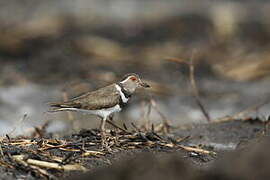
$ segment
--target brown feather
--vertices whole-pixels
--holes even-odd
[[[54,103],[50,104],[51,107],[68,108],[76,108],[90,110],[94,110],[112,107],[120,103],[120,98],[121,98],[119,93],[115,87],[115,84],[113,84],[102,88],[95,91],[89,92],[65,102],[61,103]]]

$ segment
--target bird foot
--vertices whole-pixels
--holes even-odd
[[[106,133],[105,132],[101,132],[101,145],[102,149],[108,152],[111,152],[112,151],[110,147],[109,146],[109,142],[108,144]]]

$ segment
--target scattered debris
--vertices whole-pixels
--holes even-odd
[[[82,130],[78,133],[61,139],[55,139],[45,138],[43,133],[34,136],[30,138],[23,137],[13,138],[3,138],[0,144],[0,149],[1,155],[0,162],[0,166],[9,169],[9,171],[16,170],[20,167],[20,174],[26,174],[30,173],[36,178],[63,177],[64,173],[68,171],[85,171],[89,169],[89,166],[84,159],[86,158],[95,159],[101,159],[121,151],[152,149],[155,151],[168,152],[183,151],[189,153],[196,153],[197,156],[204,155],[216,156],[216,153],[210,150],[201,147],[189,146],[186,143],[189,137],[175,139],[166,135],[161,135],[153,129],[150,131],[145,131],[133,124],[133,130],[126,130],[109,121],[109,123],[116,128],[106,135],[108,147],[103,147],[101,143],[101,136],[100,131],[96,129]]]

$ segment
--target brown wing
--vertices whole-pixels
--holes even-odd
[[[66,102],[61,103],[57,103],[51,104],[52,107],[71,108],[76,108],[92,110],[100,109],[105,108],[109,108],[119,104],[121,98],[119,93],[116,89],[114,84],[103,88],[102,88],[95,91],[89,92],[78,97],[76,97]]]

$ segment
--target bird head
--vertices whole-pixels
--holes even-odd
[[[131,93],[133,93],[137,88],[141,87],[145,88],[149,88],[150,86],[146,83],[142,81],[138,75],[134,73],[129,73],[131,74],[126,74],[120,82],[122,86],[123,86],[125,90]]]

